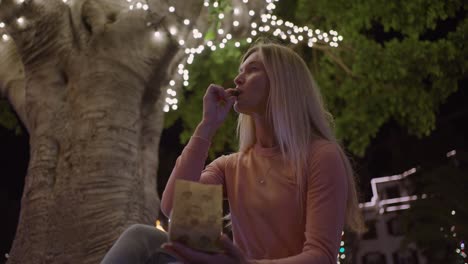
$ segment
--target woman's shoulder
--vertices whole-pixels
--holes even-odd
[[[223,166],[232,166],[236,163],[239,158],[241,153],[239,152],[232,152],[234,153],[230,153],[219,156],[215,161],[219,164],[220,163],[225,165]]]
[[[341,160],[342,153],[342,149],[339,143],[330,140],[322,139],[316,139],[310,143],[308,159],[310,164],[314,163],[318,161],[329,160],[333,160],[337,161]]]
[[[311,154],[315,153],[326,152],[339,152],[340,148],[341,148],[339,144],[336,142],[330,140],[324,139],[314,139],[309,145],[309,150]]]

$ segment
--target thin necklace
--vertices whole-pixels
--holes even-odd
[[[263,176],[264,177],[259,177],[259,182],[260,184],[264,184],[265,183],[265,179],[268,174],[272,168],[273,166],[273,162],[271,162],[269,166],[269,167],[266,172]]]

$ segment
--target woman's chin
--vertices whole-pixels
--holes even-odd
[[[233,107],[234,111],[238,113],[239,114],[250,115],[253,113],[251,112],[246,109],[241,107],[242,106],[239,106],[237,102],[236,102]]]
[[[236,101],[233,106],[234,111],[238,112],[236,113],[241,113],[240,109],[239,108],[238,101]]]

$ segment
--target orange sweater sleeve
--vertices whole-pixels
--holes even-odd
[[[347,195],[347,180],[345,166],[337,147],[332,142],[320,147],[312,157],[309,164],[309,170],[307,190],[305,240],[303,250],[300,254],[286,258],[270,260],[252,260],[252,263],[265,264],[333,264],[337,263],[337,257],[342,231],[344,227]]]
[[[209,184],[222,184],[224,187],[224,171],[222,170],[225,157],[220,157],[207,167],[207,170],[204,170],[205,163],[208,155],[208,152],[211,142],[201,137],[191,137],[190,141],[185,147],[181,154],[178,158],[167,183],[161,199],[161,211],[168,217],[170,217],[170,213],[172,209],[172,201],[175,185],[175,180],[180,179]]]

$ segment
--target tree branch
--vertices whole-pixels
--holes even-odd
[[[327,49],[328,50],[324,50],[324,53],[329,56],[332,60],[340,66],[346,73],[352,77],[355,77],[354,73],[349,68],[341,59],[340,57],[334,55],[331,51]]]
[[[23,65],[17,53],[13,43],[10,41],[7,43],[0,43],[0,97],[3,97],[7,99],[21,120],[25,127],[29,130],[28,124],[25,111],[25,82]]]

